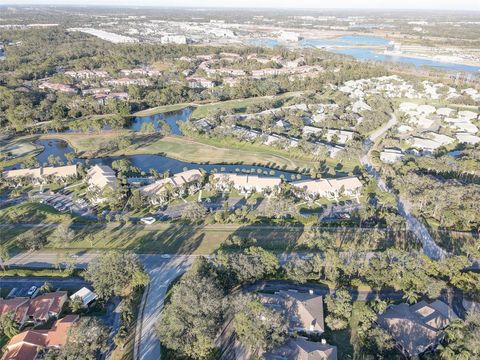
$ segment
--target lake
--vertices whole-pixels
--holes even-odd
[[[186,108],[181,110],[157,114],[151,116],[139,117],[134,118],[130,124],[129,129],[139,132],[147,124],[152,123],[156,131],[160,131],[163,123],[169,124],[171,130],[171,134],[176,135],[182,135],[181,129],[179,128],[178,123],[180,121],[187,121],[193,111],[193,109],[189,107]]]
[[[292,172],[260,166],[237,164],[201,164],[186,162],[160,155],[133,155],[129,156],[116,156],[95,158],[89,159],[75,158],[73,163],[82,163],[87,165],[102,164],[110,166],[114,160],[125,159],[130,160],[132,165],[147,173],[152,167],[161,173],[169,171],[176,173],[189,169],[202,169],[208,172],[228,172],[249,173],[266,176],[284,176],[286,180],[297,179],[304,179],[309,177]],[[66,164],[67,160],[65,154],[74,152],[73,148],[66,142],[62,140],[38,140],[35,143],[44,147],[44,150],[35,157],[42,165],[48,163],[48,157],[52,155],[59,158],[62,163]],[[5,169],[19,168],[16,166],[11,166]]]
[[[425,59],[421,59],[405,56],[399,56],[385,55],[368,48],[360,48],[356,46],[386,46],[389,42],[389,40],[379,37],[352,35],[329,39],[308,39],[298,42],[299,46],[327,47],[327,50],[336,53],[351,56],[357,60],[366,61],[372,61],[391,62],[409,64],[419,67],[424,67],[426,66],[442,70],[453,71],[460,71],[474,73],[478,74],[480,70],[480,66],[473,66],[454,63],[450,63]],[[259,46],[267,46],[272,47],[285,45],[276,39],[252,39],[249,43]]]

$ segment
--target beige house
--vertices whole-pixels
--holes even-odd
[[[153,183],[146,186],[140,188],[139,190],[142,195],[146,197],[151,197],[167,191],[180,188],[187,185],[195,182],[199,182],[202,178],[202,174],[198,169],[193,169],[182,172],[176,174],[171,177],[159,180]]]
[[[345,178],[333,179],[302,180],[293,182],[290,184],[295,188],[304,192],[308,197],[319,197],[336,198],[343,194],[349,196],[357,196],[362,188],[362,184],[357,177],[343,177]]]
[[[281,179],[274,177],[266,177],[255,175],[246,174],[226,173],[218,173],[212,175],[215,182],[217,189],[222,190],[227,189],[231,187],[241,192],[263,192],[272,191],[276,189],[281,183]]]
[[[15,179],[26,178],[31,179],[34,184],[46,183],[50,179],[60,179],[64,180],[69,178],[73,178],[77,177],[78,173],[76,165],[67,165],[69,166],[49,167],[43,167],[31,169],[22,169],[3,171],[3,178],[12,180]]]
[[[308,333],[322,334],[325,330],[323,308],[323,297],[315,295],[312,293],[301,293],[294,291],[285,291],[281,290],[273,294],[260,294],[260,301],[267,307],[271,308],[280,312],[287,317],[289,325],[289,331],[292,332],[300,331]]]
[[[451,321],[457,318],[453,310],[446,304],[440,300],[436,300],[431,303],[424,301],[411,305],[404,303],[389,306],[385,312],[379,315],[377,321],[378,325],[391,334],[394,339],[399,350],[407,357],[415,357],[428,351],[433,351],[441,341],[444,335],[443,330]]]
[[[108,166],[104,165],[94,165],[88,172],[86,176],[86,180],[88,184],[90,190],[96,190],[102,192],[105,188],[109,188],[113,190],[116,190],[118,186],[118,182],[114,170]],[[98,194],[91,202],[98,204],[106,200]]]

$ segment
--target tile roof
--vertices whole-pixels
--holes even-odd
[[[38,351],[45,348],[55,347],[56,348],[63,346],[66,342],[69,329],[72,325],[75,322],[79,319],[79,315],[68,315],[63,318],[55,322],[50,330],[27,330],[11,338],[7,346],[7,350],[1,360],[32,360],[36,359]]]

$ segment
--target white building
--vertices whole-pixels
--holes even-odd
[[[167,178],[161,179],[139,189],[140,193],[144,196],[151,197],[167,191],[177,189],[190,184],[200,182],[203,176],[201,172],[197,169],[192,169],[190,170],[184,171]]]
[[[404,158],[404,154],[403,153],[400,149],[394,148],[384,148],[380,153],[380,160],[385,163],[391,164]]]
[[[296,181],[291,183],[292,186],[302,191],[304,191],[307,196],[312,197],[316,197],[337,198],[342,195],[353,196],[359,195],[362,185],[362,184],[357,177],[343,177],[345,178],[333,179],[328,179],[306,180]]]
[[[187,44],[188,41],[186,36],[182,35],[167,35],[161,37],[160,42],[163,44]]]
[[[99,296],[96,294],[89,289],[85,287],[83,287],[78,291],[69,297],[72,301],[78,298],[82,301],[84,307],[86,307]]]
[[[225,173],[218,173],[212,175],[215,182],[217,189],[222,190],[233,188],[241,192],[262,192],[273,191],[280,186],[281,182],[281,178],[271,177],[266,177],[254,175],[247,174]]]

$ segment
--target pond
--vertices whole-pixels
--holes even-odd
[[[279,176],[283,175],[287,180],[308,178],[307,176],[287,171],[261,166],[237,164],[201,164],[186,162],[160,155],[132,155],[130,156],[118,156],[94,158],[88,159],[76,158],[72,161],[75,163],[82,163],[87,165],[102,164],[110,166],[113,161],[121,159],[129,159],[132,165],[138,168],[142,171],[147,172],[152,168],[156,169],[160,173],[167,171],[174,173],[180,172],[186,169],[202,169],[208,172],[227,172],[250,173],[265,176]],[[61,163],[66,164],[67,160],[65,154],[74,152],[73,148],[66,142],[62,140],[38,140],[35,143],[44,147],[44,150],[39,154],[36,157],[40,164],[44,165],[48,164],[48,157],[52,155],[58,158]],[[5,169],[10,169],[19,168],[18,164]]]
[[[170,126],[171,134],[176,135],[182,135],[181,129],[179,128],[178,123],[180,121],[184,121],[188,120],[193,110],[192,108],[188,107],[181,110],[157,114],[151,116],[139,117],[134,118],[130,124],[129,129],[133,130],[138,132],[143,130],[147,124],[153,124],[155,131],[160,131],[162,127],[162,123],[166,123]]]

